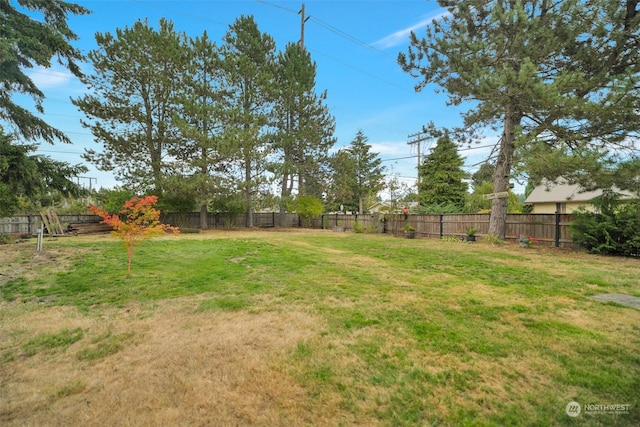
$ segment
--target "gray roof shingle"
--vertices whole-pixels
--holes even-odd
[[[545,180],[532,191],[525,201],[526,204],[540,203],[565,202],[569,201],[580,202],[582,201],[587,202],[598,196],[602,195],[603,191],[599,189],[592,191],[585,191],[583,187],[579,184],[569,184],[566,179],[560,177],[554,181],[552,180]],[[632,198],[633,194],[627,191],[621,190],[614,188],[614,191],[621,193],[624,198]]]

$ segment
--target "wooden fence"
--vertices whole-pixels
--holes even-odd
[[[40,215],[22,215],[13,217],[5,218],[0,218],[0,233],[21,236],[31,236],[36,234],[40,228],[42,223],[42,219]],[[94,215],[57,215],[60,225],[63,229],[67,229],[70,224],[96,224],[100,222],[101,218]]]
[[[286,214],[284,220],[284,224],[280,224],[281,219],[279,213],[275,212],[268,213],[253,213],[253,225],[257,228],[269,228],[278,226],[289,227],[300,227],[299,216],[296,214]],[[248,226],[248,219],[246,214],[207,213],[207,223],[209,228],[242,228]],[[200,212],[191,212],[189,213],[164,213],[160,216],[162,222],[185,228],[200,228]]]
[[[489,214],[393,215],[382,216],[378,214],[349,215],[343,214],[326,214],[312,220],[311,227],[320,229],[355,230],[377,233],[388,233],[400,236],[405,225],[409,224],[415,229],[417,237],[434,238],[453,236],[460,238],[465,235],[466,228],[474,228],[478,230],[476,236],[480,239],[488,234]],[[514,240],[521,235],[532,236],[542,245],[570,248],[578,247],[571,240],[569,225],[574,217],[566,214],[508,214],[507,219],[506,240]],[[41,219],[39,215],[26,215],[0,219],[0,233],[7,234],[29,236],[34,235],[40,227]],[[233,214],[209,213],[207,220],[209,228],[240,228],[247,227],[247,218],[245,214]],[[190,213],[167,213],[162,215],[161,221],[184,228],[200,228],[200,212]],[[92,215],[58,215],[60,222],[64,228],[69,225],[88,224],[96,224],[100,222],[100,217]],[[255,228],[265,228],[281,226],[279,213],[255,213],[253,218]],[[286,214],[284,227],[301,227],[301,222],[297,214]]]
[[[23,215],[0,219],[0,233],[21,236],[31,236],[37,233],[42,223],[41,215]],[[209,228],[240,228],[247,227],[247,218],[245,214],[208,213],[207,222]],[[162,213],[161,222],[184,228],[200,228],[200,212],[191,212],[189,213]],[[79,225],[96,224],[100,223],[101,217],[94,215],[57,215],[62,228],[66,229],[70,226],[74,228],[86,228]],[[280,217],[278,213],[253,213],[254,226],[258,228],[266,228],[280,226]],[[297,214],[285,214],[284,227],[300,227],[299,218]]]
[[[489,222],[490,218],[489,214],[446,214],[424,215],[406,215],[402,214],[382,216],[378,215],[352,215],[328,214],[314,220],[313,227],[332,229],[332,228],[359,229],[401,235],[405,226],[410,225],[415,229],[417,237],[438,238],[453,236],[459,238],[464,237],[466,229],[473,228],[477,230],[476,235],[480,239],[488,234]],[[515,240],[520,236],[525,235],[533,237],[541,245],[569,248],[578,248],[576,244],[572,242],[569,226],[574,217],[567,214],[508,214],[505,235],[506,240]]]

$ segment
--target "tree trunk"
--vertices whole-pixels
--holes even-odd
[[[253,201],[252,192],[251,173],[250,162],[247,161],[245,167],[245,181],[246,187],[245,192],[247,209],[246,216],[246,225],[249,229],[254,227],[253,216]]]
[[[201,207],[200,212],[200,216],[199,220],[201,229],[207,229],[208,227],[208,213],[207,206],[208,205],[204,204]]]
[[[281,204],[279,208],[278,221],[279,226],[281,227],[285,227],[286,225],[286,209],[284,205],[285,204]]]
[[[499,155],[496,163],[496,167],[493,176],[493,193],[507,192],[509,188],[510,171],[511,171],[515,149],[515,127],[520,124],[521,117],[521,113],[514,108],[513,104],[507,104],[505,113],[503,134],[501,139]],[[491,214],[489,225],[488,234],[503,240],[505,239],[508,202],[508,197],[497,197],[492,200]]]
[[[281,188],[281,198],[279,210],[279,226],[284,228],[286,221],[286,211],[285,202],[288,196],[287,185],[287,174],[283,178]]]

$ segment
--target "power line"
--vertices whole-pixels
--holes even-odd
[[[314,16],[309,16],[308,19],[327,30],[359,46],[367,49],[395,61],[394,57],[381,50],[334,26]],[[299,13],[294,10],[262,0],[256,0],[260,3],[292,13]]]
[[[311,17],[311,21],[333,33],[357,45],[394,61],[395,63],[395,58],[387,53],[373,46],[330,24],[320,19],[315,17]]]
[[[336,58],[330,56],[314,49],[308,49],[311,51],[343,65],[353,69],[361,73],[378,80],[382,82],[407,92],[413,93],[413,91],[406,88],[390,81],[384,79],[361,69],[347,63]]]
[[[327,30],[359,46],[391,59],[395,60],[395,59],[382,50],[378,49],[373,46],[326,22],[316,17],[310,16],[310,21],[315,23]],[[378,80],[386,84],[393,86],[409,93],[413,93],[413,90],[410,90],[404,87],[361,69],[357,67],[326,54],[315,49],[308,49],[311,51],[368,76]],[[256,0],[260,3],[279,9],[281,9],[293,14],[298,14],[299,12],[282,6],[273,4],[263,0]]]
[[[495,144],[489,144],[491,145],[486,145],[482,146],[465,148],[458,149],[458,151],[471,151],[476,149],[487,148],[495,146]],[[417,155],[411,155],[409,156],[401,157],[386,159],[382,159],[382,161],[390,161],[401,160],[412,159],[418,157]],[[481,162],[477,164],[485,163],[484,162],[484,161]],[[478,165],[476,164],[474,165],[470,165],[473,166]]]
[[[410,156],[402,157],[386,159],[382,159],[380,160],[384,162],[387,161],[393,161],[400,160],[413,159],[417,157],[418,156],[412,155]]]
[[[80,152],[65,151],[57,150],[48,150],[38,149],[35,151],[45,153],[68,154],[73,154],[80,155],[84,153]]]
[[[295,14],[299,13],[295,11],[295,10],[287,8],[286,7],[270,3],[263,0],[255,0],[259,3],[261,3],[269,6],[287,11],[294,14]]]

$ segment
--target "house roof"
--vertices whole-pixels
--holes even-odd
[[[603,191],[599,189],[591,191],[585,191],[583,187],[579,184],[569,184],[566,179],[560,177],[554,181],[552,180],[545,180],[532,191],[525,201],[526,204],[543,203],[563,203],[568,201],[579,202],[587,202],[598,196],[602,195]],[[613,188],[613,190],[623,195],[623,198],[630,198],[634,197],[632,193],[624,190]]]
[[[390,208],[391,206],[389,203],[385,202],[378,201],[370,206],[369,209],[372,209],[376,207],[383,207]]]
[[[384,201],[378,201],[370,206],[369,209],[371,209],[377,207],[382,207],[391,208],[392,204],[388,202]],[[412,208],[419,206],[419,202],[406,202],[404,203],[400,203],[397,207],[401,208],[405,206]]]

